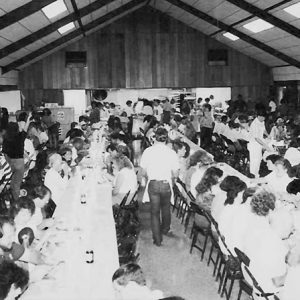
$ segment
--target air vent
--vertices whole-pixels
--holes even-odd
[[[66,67],[71,68],[82,68],[87,66],[87,55],[86,51],[69,51],[71,52],[66,52],[65,55]]]
[[[212,49],[208,50],[208,65],[211,66],[227,66],[228,64],[228,50],[224,49]]]

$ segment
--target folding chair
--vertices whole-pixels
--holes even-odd
[[[251,284],[254,289],[255,294],[256,293],[256,295],[268,300],[278,299],[276,295],[273,293],[265,293],[264,291],[259,284],[250,270],[249,271],[250,260],[247,255],[237,248],[234,248],[235,251],[239,260],[240,260],[242,267],[242,268],[252,281]],[[239,292],[239,296],[240,298],[240,293],[242,292]],[[252,288],[252,292],[253,294],[253,290]],[[255,290],[258,291],[256,292],[255,292]],[[245,277],[244,280],[245,282]],[[238,300],[240,299],[239,297]]]
[[[207,245],[209,236],[210,236],[211,230],[211,224],[209,218],[208,218],[205,210],[201,208],[197,205],[193,203],[190,204],[195,212],[195,216],[199,216],[204,222],[204,224],[200,225],[197,224],[195,220],[194,221],[192,226],[190,238],[191,236],[192,240],[192,241],[190,249],[190,253],[192,253],[193,249],[194,248],[198,249],[201,253],[201,261],[203,260]],[[204,243],[202,248],[199,244],[197,244],[198,240],[198,236],[199,234],[203,236],[204,238]]]
[[[221,293],[221,298],[225,294],[227,300],[229,300],[231,296],[232,291],[235,280],[240,280],[242,277],[242,275],[239,261],[235,257],[227,245],[223,236],[219,230],[218,225],[216,221],[209,212],[207,215],[210,220],[212,227],[217,234],[219,238],[219,242],[223,244],[229,255],[229,258],[226,260],[222,252],[221,255],[219,269],[218,268],[217,280],[220,276],[220,282],[218,292]],[[230,281],[228,290],[227,288],[227,284],[228,280]],[[221,269],[221,265],[223,266],[223,270],[221,274],[220,273]],[[211,236],[213,240],[213,230]],[[216,246],[215,246],[218,250],[222,250]]]

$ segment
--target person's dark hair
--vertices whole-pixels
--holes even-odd
[[[266,161],[270,160],[273,164],[276,164],[274,163],[282,158],[280,155],[274,154],[270,154],[272,155],[269,155],[266,157]]]
[[[84,134],[82,130],[77,128],[75,128],[71,130],[69,134],[70,141],[71,140],[75,138],[78,138],[79,136],[79,138],[83,136]]]
[[[155,121],[155,117],[151,115],[146,115],[143,120],[143,122],[148,122],[151,123],[154,119]]]
[[[29,282],[29,272],[24,269],[20,267],[13,262],[12,261],[4,260],[0,265],[0,299],[3,300],[7,297],[9,293],[12,286],[14,286],[17,290],[19,287],[22,292],[25,289]]]
[[[27,113],[26,112],[22,112],[18,115],[17,120],[17,121],[21,122],[22,121],[26,122],[27,117]]]
[[[205,98],[204,101],[208,104],[210,102],[210,98]]]
[[[63,146],[59,149],[58,154],[59,154],[63,157],[66,153],[71,152],[72,154],[72,149],[70,147],[66,146]]]
[[[244,114],[241,114],[238,118],[241,123],[247,123],[248,121],[248,116]]]
[[[6,129],[5,138],[6,139],[9,141],[12,141],[16,139],[19,133],[19,128],[18,123],[14,122],[9,122]]]
[[[217,184],[220,177],[221,178],[223,176],[223,172],[221,169],[214,167],[209,167],[205,172],[201,180],[197,185],[195,188],[198,194],[202,194],[210,190],[212,187],[213,186]]]
[[[125,137],[124,135],[119,133],[120,132],[115,132],[111,133],[110,137],[113,141],[113,139],[118,139],[124,142],[125,138]]]
[[[300,193],[300,179],[296,179],[292,180],[288,185],[287,184],[286,191],[290,194],[298,195],[296,194]]]
[[[261,107],[257,109],[256,112],[257,116],[259,116],[266,117],[267,115],[266,109],[265,109]]]
[[[179,149],[185,148],[185,155],[182,157],[185,158],[189,157],[190,153],[190,146],[185,142],[178,139],[177,139],[173,141],[173,147],[175,152],[177,153]]]
[[[207,108],[210,112],[212,110],[212,106],[209,104],[207,103],[203,105],[203,108]]]
[[[79,123],[83,121],[87,123],[88,123],[89,119],[87,116],[82,115],[80,116],[79,117]]]
[[[44,108],[43,111],[43,115],[46,116],[50,116],[52,113],[50,109],[48,108]]]
[[[275,166],[280,165],[282,165],[285,170],[286,170],[288,175],[291,177],[293,177],[292,171],[292,167],[290,162],[287,159],[281,158],[277,160],[274,164]]]
[[[221,118],[221,122],[224,123],[226,123],[228,118],[227,115],[223,115]]]
[[[16,203],[15,202],[14,215],[15,216],[19,213],[21,209],[26,209],[30,211],[31,215],[33,215],[35,211],[35,205],[33,201],[33,200],[26,196],[22,196],[24,197],[20,197]]]
[[[77,122],[71,122],[70,128],[71,130],[75,128],[78,124]]]
[[[107,146],[106,151],[107,152],[109,152],[109,150],[113,151],[117,151],[117,146],[115,144],[111,143]]]
[[[130,100],[126,101],[126,105],[128,105],[128,106],[132,104],[132,102],[133,101]]]
[[[40,185],[35,187],[30,191],[29,192],[29,193],[32,198],[33,199],[38,198],[43,199],[46,195],[50,193],[51,195],[51,192],[49,188],[48,188],[44,185]]]
[[[252,197],[251,204],[250,202],[252,212],[259,216],[266,216],[269,214],[270,210],[274,210],[275,206],[275,201],[276,199],[274,194],[264,189],[260,189],[256,191],[256,192]]]
[[[257,187],[248,187],[250,188],[246,188],[243,194],[243,197],[242,204],[246,202],[248,198],[252,197],[255,193],[257,191]]]
[[[118,269],[115,272],[112,277],[112,281],[117,283],[118,285],[125,286],[131,281],[136,283],[141,286],[145,286],[146,284],[146,280],[142,270],[140,266],[134,263],[129,263],[127,264],[122,266]]]
[[[156,129],[155,134],[156,140],[159,142],[167,142],[168,136],[168,132],[165,128],[161,127],[160,127]]]
[[[117,152],[121,155],[123,155],[130,159],[130,151],[128,146],[122,145],[117,145],[116,148]]]
[[[230,120],[228,124],[229,128],[234,129],[238,128],[241,126],[237,123],[235,123],[232,119],[231,122]]]
[[[202,98],[198,98],[197,101],[198,104],[200,104],[203,99]]]
[[[224,178],[220,185],[220,189],[226,192],[227,193],[227,197],[225,202],[224,205],[230,205],[234,203],[234,201],[238,194],[247,188],[246,183],[242,181],[242,180],[235,176],[228,176]]]
[[[209,159],[209,157],[206,151],[202,150],[197,150],[189,157],[189,161],[188,168],[195,166],[200,162],[203,162],[201,163],[206,164],[206,160],[207,162]],[[211,161],[212,163],[212,158]]]

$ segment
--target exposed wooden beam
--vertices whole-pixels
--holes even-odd
[[[81,19],[81,16],[79,11],[75,0],[71,0],[71,3],[76,16],[76,19],[82,32],[83,36],[85,36],[85,33]]]
[[[300,68],[300,62],[297,60],[271,47],[258,40],[253,38],[234,28],[211,16],[180,0],[166,0],[166,1],[199,18],[223,30],[231,33],[235,35],[246,42],[286,62],[291,65],[296,66],[294,67]]]
[[[17,41],[1,49],[0,50],[0,59],[17,51],[39,40],[55,31],[61,27],[71,22],[75,21],[77,17],[75,11],[69,15],[43,28]],[[79,12],[80,16],[83,17],[113,2],[115,0],[98,0],[80,9]]]
[[[2,74],[4,74],[25,64],[46,53],[68,42],[81,35],[81,29],[76,29],[68,34],[37,50],[9,64],[3,67]],[[145,0],[132,0],[132,1],[124,5],[89,23],[84,26],[85,33],[113,19],[131,11],[132,9],[137,8],[141,6],[146,4]]]
[[[13,10],[0,17],[0,30],[17,22],[31,15],[40,10],[44,7],[56,1],[57,0],[33,0],[28,3]]]
[[[300,29],[288,23],[261,9],[255,6],[250,3],[243,0],[225,0],[228,2],[252,14],[255,16],[260,18],[271,24],[276,27],[287,32],[288,33],[297,37],[298,38],[300,38]]]
[[[265,11],[267,12],[283,5],[288,3],[292,1],[293,0],[283,0],[279,2],[271,6],[270,6],[263,11]],[[242,23],[249,20],[253,19],[255,16],[253,15],[249,15],[251,16],[242,19],[230,25],[232,27],[233,27]],[[218,30],[208,36],[212,37],[224,31],[222,30]]]

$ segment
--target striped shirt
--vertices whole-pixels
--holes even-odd
[[[3,153],[0,152],[0,185],[2,185],[6,186],[10,181],[12,174],[11,168],[5,157]]]

